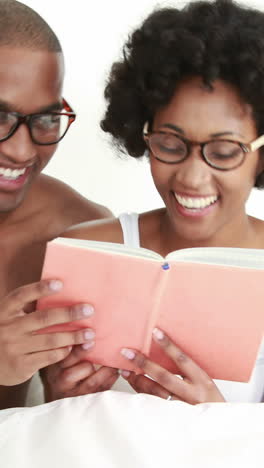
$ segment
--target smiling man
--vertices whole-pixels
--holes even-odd
[[[27,6],[14,0],[0,0],[0,242],[1,256],[0,279],[0,384],[0,408],[23,405],[25,400],[29,378],[40,368],[58,361],[67,356],[72,344],[86,342],[85,338],[75,333],[64,335],[56,333],[51,340],[49,335],[35,336],[35,332],[48,323],[62,322],[91,313],[89,308],[81,306],[75,310],[62,309],[43,313],[36,311],[28,316],[25,312],[30,309],[28,304],[33,303],[41,296],[55,292],[62,286],[57,280],[49,283],[38,282],[41,274],[46,242],[60,235],[68,226],[87,220],[106,217],[112,215],[108,210],[87,200],[62,182],[40,173],[53,156],[59,142],[64,136],[75,118],[75,114],[62,96],[64,69],[63,55],[59,41],[51,29],[39,15]]]

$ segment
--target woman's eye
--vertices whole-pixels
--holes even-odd
[[[241,149],[239,148],[234,148],[233,150],[223,151],[215,151],[212,153],[212,157],[215,159],[229,159],[234,158],[240,155],[241,153]]]
[[[161,149],[179,154],[184,154],[185,152],[185,147],[182,141],[181,141],[174,137],[169,136],[169,137],[162,138],[159,142],[160,149]]]
[[[225,153],[221,153],[213,152],[215,153],[211,153],[211,157],[215,159],[228,159],[232,157],[232,152],[231,154],[229,153],[223,154]]]

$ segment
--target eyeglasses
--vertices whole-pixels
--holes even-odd
[[[63,101],[63,108],[66,111],[55,111],[38,113],[25,115],[15,112],[10,112],[0,111],[0,143],[12,137],[21,124],[27,125],[32,140],[35,144],[42,145],[52,145],[58,143],[66,134],[70,126],[76,118],[76,114],[64,98]]]
[[[264,145],[264,134],[250,143],[246,144],[237,141],[221,139],[210,140],[202,143],[194,142],[170,132],[158,131],[148,132],[148,122],[145,123],[143,131],[143,137],[147,144],[151,152],[156,159],[167,164],[177,164],[182,162],[187,159],[191,152],[193,146],[199,146],[203,160],[211,167],[224,171],[232,170],[240,166],[245,161],[246,153],[255,151]]]

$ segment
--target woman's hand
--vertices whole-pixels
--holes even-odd
[[[225,401],[212,379],[190,358],[186,355],[159,329],[154,329],[153,334],[154,340],[162,347],[165,352],[176,364],[182,377],[173,374],[168,371],[136,351],[129,349],[124,349],[121,351],[122,355],[131,361],[147,375],[137,375],[128,371],[122,371],[121,375],[128,380],[131,385],[137,392],[153,394],[165,399],[180,400],[190,404],[195,404],[207,402],[223,402]]]
[[[41,370],[40,374],[44,386],[45,400],[47,402],[64,398],[83,395],[93,393],[104,391],[110,389],[119,376],[118,370],[107,367],[102,367],[96,370],[93,364],[87,361],[87,351],[93,347],[91,345],[89,348],[87,343],[82,346],[74,346],[70,354],[67,358],[60,362]]]

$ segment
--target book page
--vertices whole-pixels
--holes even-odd
[[[128,347],[140,350],[144,353],[148,352],[152,336],[152,315],[155,308],[155,294],[159,287],[159,278],[161,265],[155,261],[129,256],[116,255],[108,251],[93,250],[73,248],[61,243],[49,242],[42,275],[42,279],[56,278],[61,279],[64,284],[63,289],[55,295],[45,297],[40,300],[38,305],[39,309],[84,303],[93,304],[95,312],[93,317],[66,324],[49,327],[53,332],[58,331],[77,330],[81,328],[92,327],[96,332],[96,343],[94,348],[87,353],[87,359],[100,364],[125,369],[136,370],[134,364],[129,362],[120,354],[121,348]]]
[[[236,267],[259,269],[264,269],[264,249],[253,249],[210,247],[201,248],[196,248],[184,249],[169,253],[166,258],[167,261],[177,261],[195,263],[202,263],[220,265],[228,265]]]
[[[264,331],[264,318],[263,307],[264,301],[263,274],[262,270],[254,270],[240,269],[222,266],[180,263],[172,263],[166,289],[161,304],[161,311],[156,325],[166,332],[179,348],[189,356],[212,378],[224,380],[243,381],[248,381],[251,374]],[[177,368],[157,346],[153,345],[150,357],[177,374]]]
[[[159,261],[164,261],[164,258],[158,253],[148,249],[142,248],[135,248],[126,246],[123,244],[114,243],[89,240],[82,239],[66,238],[60,238],[60,237],[50,242],[62,245],[70,246],[82,249],[97,250],[107,252],[113,252],[120,255],[138,257],[148,258]]]

